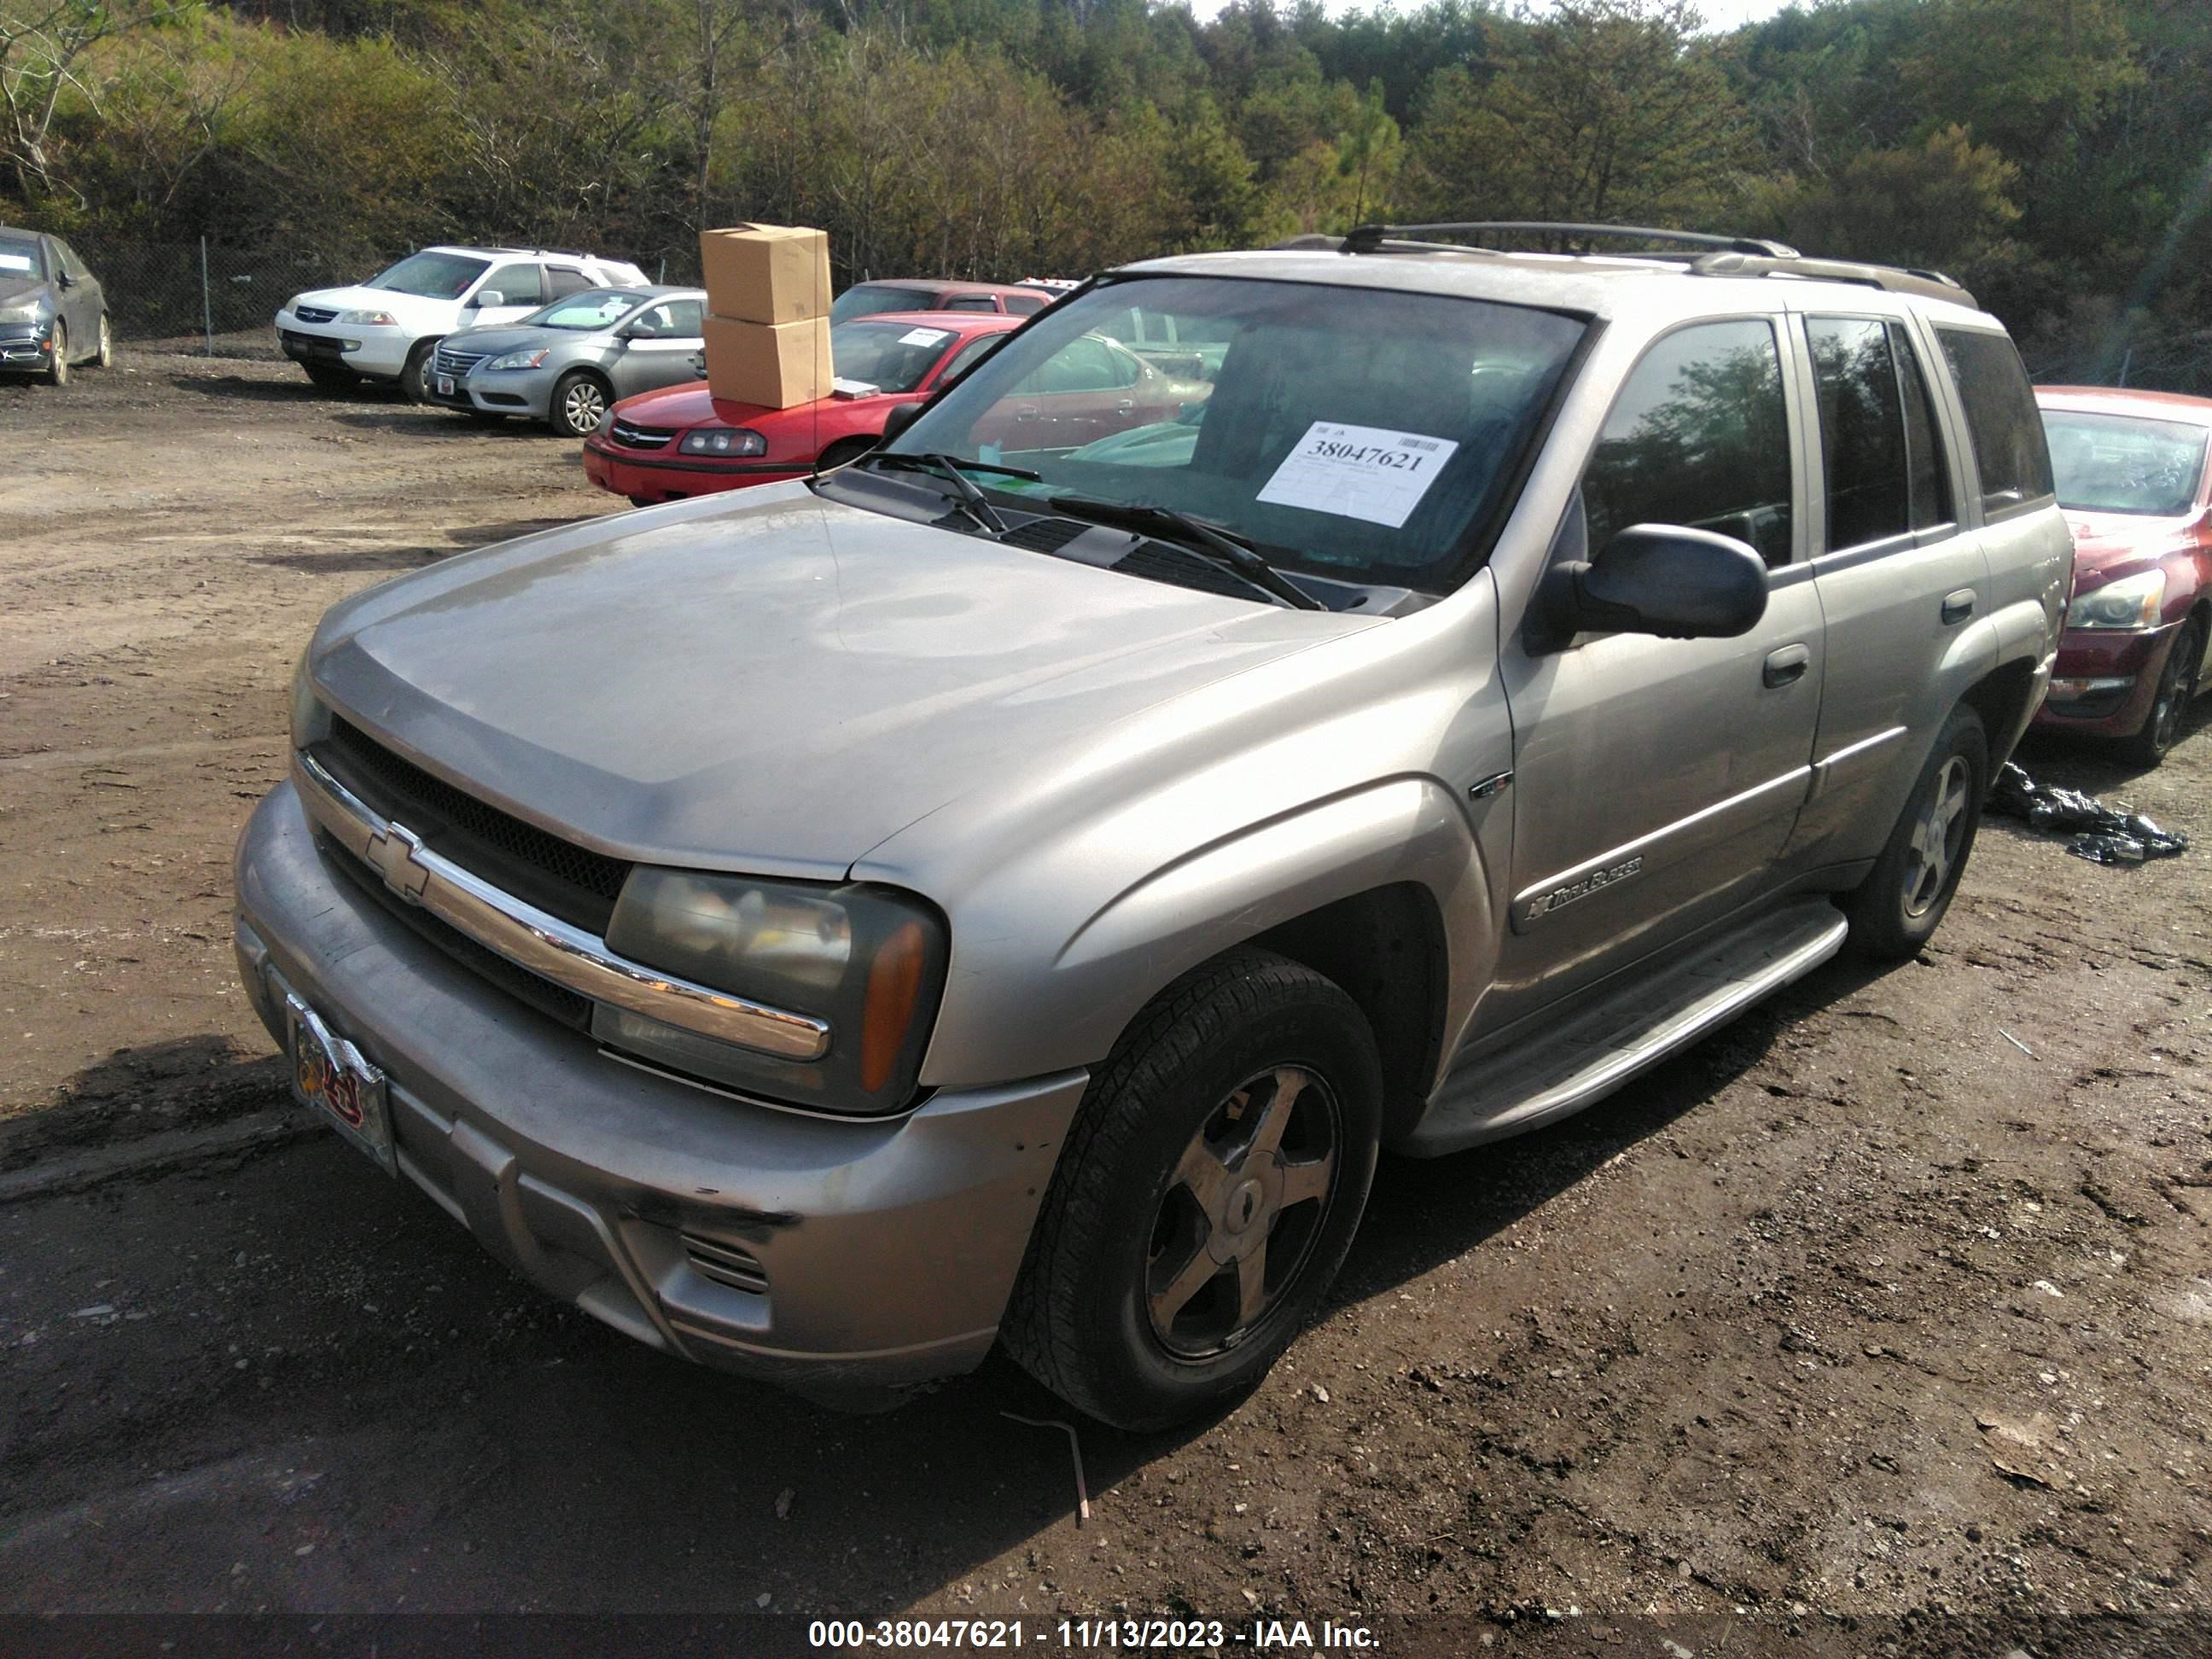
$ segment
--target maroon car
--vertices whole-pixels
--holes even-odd
[[[2115,739],[2135,761],[2154,766],[2183,732],[2191,700],[2203,685],[2201,673],[2212,615],[2212,399],[2112,389],[2050,386],[2038,388],[2060,503],[2072,530],[2075,549],[2074,592],[2040,726]]]
[[[920,312],[982,312],[1027,316],[1042,310],[1060,296],[1057,292],[1036,283],[1011,284],[942,279],[915,278],[867,281],[848,289],[831,304],[830,320],[836,324],[878,313]]]

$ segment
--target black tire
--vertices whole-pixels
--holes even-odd
[[[473,423],[486,427],[495,427],[502,423],[507,417],[504,412],[472,408],[464,411]]]
[[[2202,619],[2191,616],[2177,634],[2167,653],[2150,708],[2139,732],[2120,741],[2118,747],[2128,760],[2146,768],[2157,767],[2183,732],[2202,670],[2206,635]]]
[[[817,474],[827,472],[859,459],[878,447],[881,441],[879,437],[845,439],[833,444],[824,450],[816,463],[815,470]]]
[[[49,384],[58,387],[67,386],[70,380],[69,343],[66,325],[58,317],[53,325],[53,343],[50,366],[46,374]]]
[[[1239,950],[1182,977],[1138,1016],[1091,1081],[1046,1194],[1000,1335],[1008,1352],[1045,1386],[1094,1419],[1128,1431],[1158,1429],[1217,1407],[1254,1387],[1310,1317],[1341,1265],[1365,1203],[1379,1146],[1382,1082],[1373,1035],[1363,1013],[1336,984],[1302,965],[1264,951]],[[1189,1170],[1219,1173],[1194,1185]]]
[[[113,347],[110,317],[103,311],[99,319],[97,348],[92,361],[96,367],[105,369],[112,367],[113,362]]]
[[[546,420],[555,434],[580,440],[595,431],[611,402],[611,390],[599,376],[585,370],[573,370],[562,376],[552,390]]]
[[[330,392],[349,392],[358,386],[361,378],[356,372],[338,365],[307,362],[301,366],[313,385],[320,389]]]
[[[1972,709],[1960,708],[1948,717],[1875,866],[1843,904],[1850,926],[1849,943],[1853,953],[1868,961],[1907,961],[1917,953],[1939,927],[1968,861],[1990,776],[1987,742],[1980,720]]]
[[[629,495],[628,499],[634,507],[641,508],[659,504],[654,498],[640,495]]]
[[[420,405],[429,402],[428,378],[430,360],[438,343],[435,339],[420,341],[410,349],[398,381],[400,391],[409,403]]]

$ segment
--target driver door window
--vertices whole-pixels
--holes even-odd
[[[1747,319],[1693,325],[1664,337],[1650,349],[1621,390],[1585,474],[1583,487],[1592,557],[1620,530],[1642,523],[1686,526],[1730,535],[1752,545],[1771,567],[1789,563],[1793,546],[1792,483],[1786,404],[1776,336],[1769,322]]]
[[[477,294],[496,291],[501,297],[498,309],[518,307],[534,309],[545,302],[540,268],[533,264],[517,264],[499,267],[483,282]]]

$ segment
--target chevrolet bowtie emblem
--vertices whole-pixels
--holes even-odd
[[[405,827],[395,823],[388,824],[384,831],[372,836],[366,850],[367,859],[391,890],[410,902],[418,902],[428,884],[431,872],[416,858],[424,845],[419,837]]]

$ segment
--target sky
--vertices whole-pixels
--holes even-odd
[[[1705,16],[1708,30],[1723,32],[1750,21],[1759,21],[1784,9],[1790,0],[1692,0],[1698,10]],[[1388,3],[1388,0],[1327,0],[1328,9],[1333,14],[1356,9],[1370,9]],[[1228,0],[1192,0],[1193,10],[1201,21],[1209,19],[1223,9]],[[1401,0],[1400,9],[1413,9],[1419,0]]]

